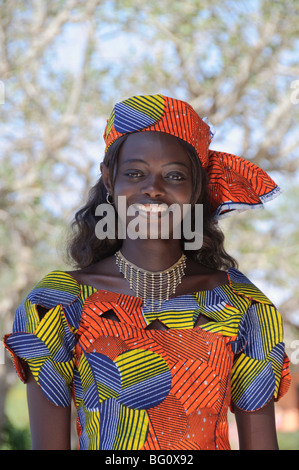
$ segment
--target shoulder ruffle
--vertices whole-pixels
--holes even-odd
[[[274,305],[246,276],[236,269],[231,269],[229,273],[230,287],[234,294],[250,300],[250,305],[242,317],[239,325],[237,338],[231,344],[235,357],[231,378],[232,404],[246,411],[255,411],[266,405],[272,398],[277,402],[287,391],[290,384],[289,360],[285,352],[285,346],[283,340],[283,321],[281,316]]]
[[[236,295],[240,295],[249,299],[250,300],[264,304],[273,305],[273,304],[263,292],[254,284],[242,273],[238,269],[234,268],[230,268],[228,273],[229,277],[229,284],[232,290]]]
[[[205,329],[209,331],[237,338],[235,345],[238,344],[238,348],[242,349],[247,339],[242,336],[242,329],[240,332],[240,327],[243,317],[247,312],[251,305],[256,302],[269,305],[273,305],[271,301],[243,274],[238,270],[234,268],[230,268],[228,272],[228,284],[221,285],[210,291],[199,292],[195,294],[195,298],[199,306],[199,312],[215,321],[205,324]]]
[[[230,346],[235,356],[231,377],[231,389],[232,401],[235,406],[247,411],[254,411],[263,407],[273,398],[277,400],[287,392],[290,384],[289,360],[285,353],[285,347],[283,341],[283,323],[282,318],[275,306],[267,296],[242,273],[234,268],[230,268],[228,272],[229,283],[218,287],[211,291],[199,293],[197,299],[201,313],[215,321],[202,325],[205,330],[231,337]]]
[[[81,312],[81,303],[79,297],[81,292],[80,285],[67,273],[60,271],[53,271],[48,274],[40,281],[36,285],[17,309],[13,326],[13,332],[28,332],[33,333],[40,321],[37,310],[37,306],[41,306],[47,309],[51,309],[59,304],[64,310],[68,321],[73,328],[77,328]]]
[[[75,336],[80,320],[82,308],[82,303],[80,285],[69,275],[61,271],[53,271],[45,276],[28,295],[18,308],[16,312],[12,333],[4,337],[4,345],[12,355],[16,370],[21,379],[26,383],[29,369],[48,399],[53,403],[59,406],[68,406],[71,401],[71,384],[73,379]],[[48,311],[40,321],[37,306],[45,307]]]

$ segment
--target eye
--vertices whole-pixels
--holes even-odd
[[[182,181],[186,179],[186,175],[181,172],[177,172],[172,171],[166,175],[166,178],[171,180],[178,181]]]
[[[140,170],[134,169],[136,170],[127,170],[124,172],[125,176],[132,178],[138,178],[143,176],[143,172]]]

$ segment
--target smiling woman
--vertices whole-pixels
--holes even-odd
[[[227,414],[229,406],[236,416],[241,449],[277,449],[273,403],[286,393],[290,381],[287,357],[284,352],[282,319],[272,302],[237,268],[237,262],[224,250],[224,237],[217,224],[219,218],[237,211],[258,207],[279,193],[279,188],[264,171],[242,158],[209,149],[211,138],[210,128],[187,103],[160,95],[133,97],[115,105],[104,133],[106,149],[101,168],[101,178],[90,192],[88,201],[75,217],[69,251],[77,269],[69,272],[54,271],[45,276],[28,295],[17,311],[12,334],[5,336],[5,345],[12,354],[18,374],[27,384],[33,449],[69,449],[70,404],[73,397],[77,411],[79,449],[106,450],[177,450],[230,449]],[[113,219],[115,230],[107,230],[99,237],[99,222],[104,220],[103,206]],[[200,231],[203,239],[200,246],[185,243]],[[189,232],[183,229],[186,219],[190,222]],[[167,215],[170,222],[164,232],[163,225]],[[203,209],[199,223],[199,205]],[[136,236],[136,219],[140,229]]]
[[[114,199],[119,221],[122,221],[126,228],[124,238],[149,238],[154,239],[163,238],[169,240],[182,238],[181,226],[186,219],[182,220],[190,209],[193,196],[192,164],[187,151],[175,137],[162,133],[158,134],[149,132],[145,134],[136,133],[127,137],[121,148],[118,158],[118,172],[115,180],[111,181],[109,174],[109,169],[103,162],[101,169],[105,186]],[[133,224],[128,215],[135,219]],[[130,158],[136,154],[139,158]],[[118,202],[124,200],[124,205]],[[138,225],[138,233],[135,232]],[[137,212],[139,218],[135,217]]]
[[[115,181],[119,166],[123,144],[129,139],[135,139],[139,134],[133,134],[120,136],[108,149],[101,167],[103,175],[89,193],[89,199],[84,207],[77,212],[73,226],[74,231],[68,249],[70,259],[76,262],[78,268],[85,268],[114,253],[119,249],[126,235],[119,221],[129,222],[139,211],[135,204],[129,206],[126,196],[114,195],[115,203],[112,207]],[[191,193],[189,202],[191,205],[190,224],[183,226],[180,232],[181,242],[184,245],[198,234],[198,241],[189,252],[189,256],[199,262],[217,269],[227,269],[231,266],[237,266],[236,261],[224,250],[224,237],[212,210],[208,188],[208,175],[202,168],[201,163],[195,150],[188,142],[164,133],[157,134],[151,135],[151,141],[155,140],[154,136],[159,137],[160,141],[171,142],[170,151],[177,145],[181,154],[185,153],[185,164],[180,163],[179,168],[165,173],[164,180],[169,182],[169,186],[179,190],[183,185],[187,186],[187,193]],[[141,162],[139,157],[134,159],[129,158],[128,167],[122,177],[132,187],[147,177],[140,168]],[[150,197],[142,195],[142,210],[150,203],[151,209],[161,202],[159,198],[154,198],[154,205]],[[182,208],[189,209],[188,203],[179,204],[178,210],[175,214],[183,215]],[[101,236],[97,228],[112,234],[111,236]],[[105,209],[109,213],[106,221],[98,218],[104,215]],[[127,218],[128,207],[131,209],[129,213],[131,219]],[[172,165],[179,165],[174,158]],[[147,134],[142,133],[142,137],[146,138]],[[118,207],[118,211],[110,209]],[[150,226],[155,229],[155,223]],[[109,226],[104,229],[106,222]],[[187,185],[186,178],[190,178]],[[107,192],[106,184],[110,188]],[[194,217],[198,212],[198,218]],[[133,161],[136,166],[132,167]],[[145,234],[142,230],[140,235]],[[196,246],[200,244],[200,249]],[[138,161],[139,167],[136,167]]]

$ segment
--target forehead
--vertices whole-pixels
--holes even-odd
[[[139,132],[128,135],[120,150],[120,157],[122,160],[136,156],[148,159],[152,158],[181,160],[181,161],[189,165],[190,159],[187,151],[183,146],[177,137],[161,132],[155,132],[146,131],[142,132]]]

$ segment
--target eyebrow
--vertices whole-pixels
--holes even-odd
[[[132,163],[137,162],[142,163],[148,166],[150,166],[148,165],[150,164],[145,161],[141,159],[133,158],[135,159],[129,159],[124,162],[122,162],[120,166],[124,165],[128,163]]]
[[[142,159],[132,158],[134,159],[129,159],[122,163],[120,166],[124,165],[128,163],[133,163],[138,162],[144,164],[148,166],[150,166],[148,162],[147,162]],[[175,162],[171,162],[163,164],[162,167],[168,166],[171,165],[180,165],[186,167],[188,170],[188,165],[182,162],[174,161]]]
[[[166,163],[163,165],[161,166],[164,167],[170,165],[180,165],[186,167],[187,169],[189,168],[188,165],[182,162],[175,161],[173,162]]]

